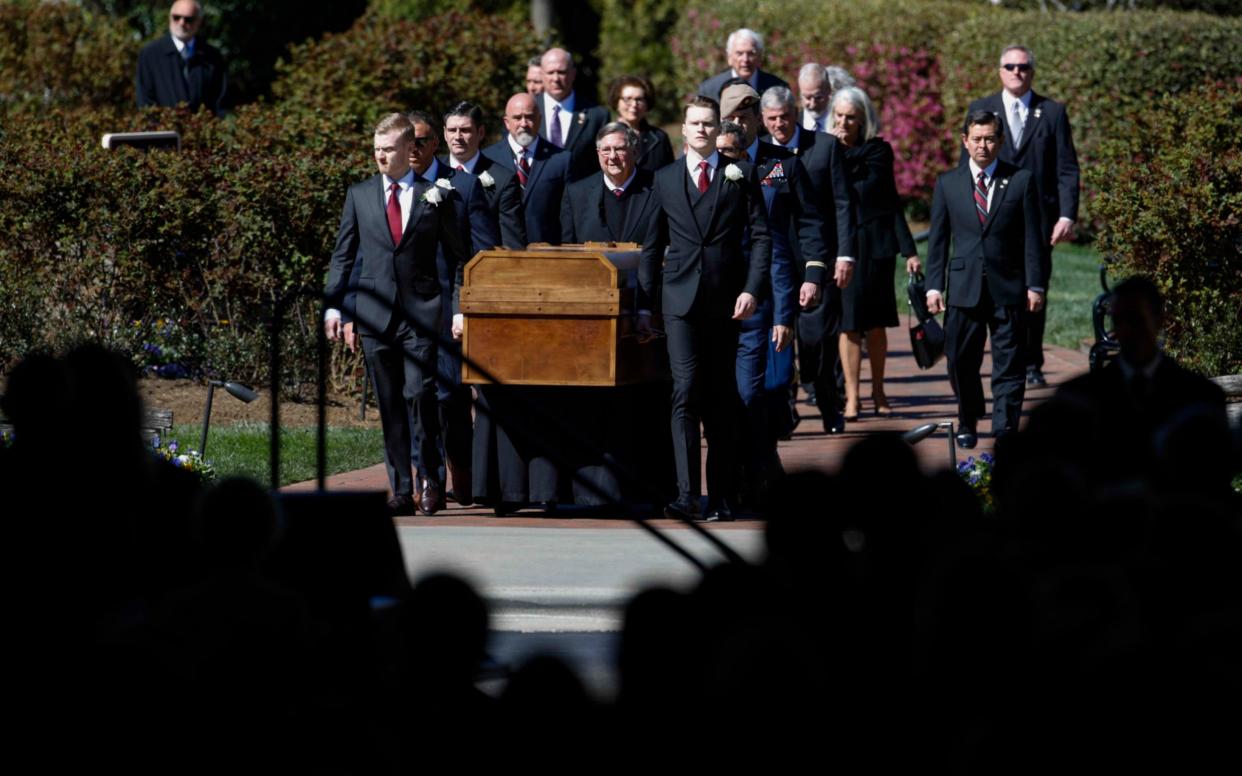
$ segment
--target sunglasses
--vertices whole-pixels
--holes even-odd
[[[413,140],[414,145],[420,149],[426,147],[434,139],[433,136],[428,135],[428,136],[419,137],[415,137]]]
[[[199,18],[195,15],[185,15],[171,14],[172,20],[176,22],[183,22],[189,24],[194,22]]]
[[[1010,72],[1018,71],[1023,72],[1028,72],[1034,70],[1033,65],[1027,63],[1011,64],[1003,64],[1002,67],[1006,70]]]

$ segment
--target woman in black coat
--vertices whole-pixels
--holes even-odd
[[[856,266],[853,280],[842,292],[842,319],[839,347],[846,388],[845,419],[857,419],[860,406],[860,383],[862,340],[865,335],[871,370],[873,411],[882,416],[893,414],[883,387],[887,343],[886,328],[898,324],[894,286],[895,256],[899,253],[905,257],[907,272],[918,272],[920,265],[916,247],[902,210],[894,179],[894,154],[891,145],[878,136],[878,121],[872,102],[860,88],[848,87],[834,93],[830,110],[833,122],[831,131],[845,147],[845,161],[857,226]]]
[[[648,79],[630,75],[625,75],[618,78],[611,84],[608,97],[609,103],[618,116],[618,120],[636,131],[640,138],[636,167],[654,172],[673,161],[674,157],[669,137],[663,130],[648,123],[646,119],[654,102],[654,91]]]

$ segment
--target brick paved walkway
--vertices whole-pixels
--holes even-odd
[[[911,355],[905,324],[888,330],[889,352],[884,386],[895,415],[882,419],[875,416],[869,397],[871,392],[866,355],[863,360],[862,409],[859,422],[849,424],[844,435],[830,436],[824,433],[818,409],[799,401],[802,422],[790,440],[779,444],[779,452],[786,470],[817,467],[835,471],[849,447],[865,434],[877,431],[905,431],[927,422],[956,420],[956,408],[943,361],[929,371],[919,370]],[[431,518],[400,518],[400,525],[486,525],[560,527],[594,527],[629,526],[628,521],[612,520],[544,518],[528,512],[502,519],[493,517],[491,510],[478,507],[463,508],[451,503],[448,509]],[[1087,369],[1086,355],[1058,347],[1045,348],[1045,372],[1050,388],[1026,391],[1025,411],[1048,397],[1056,386]],[[330,490],[367,490],[388,488],[383,464],[328,477],[327,485]],[[948,449],[944,431],[916,445],[917,454],[926,469],[948,465]],[[959,451],[959,458],[991,450],[990,417],[979,420],[980,445],[973,451]],[[985,357],[983,368],[985,394],[989,397],[990,351]],[[313,481],[289,486],[287,490],[313,490]],[[747,524],[741,521],[731,524],[713,524],[713,528],[727,529]],[[678,524],[660,519],[655,525],[672,527]]]

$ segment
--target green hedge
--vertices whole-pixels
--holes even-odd
[[[244,105],[226,120],[175,110],[152,109],[139,113],[110,97],[94,102],[88,89],[45,102],[14,100],[4,103],[4,142],[0,144],[0,370],[33,349],[62,349],[84,340],[100,341],[130,353],[140,365],[178,359],[194,371],[261,383],[267,379],[268,323],[275,299],[300,286],[321,287],[334,240],[346,186],[373,172],[368,129],[382,112],[419,108],[440,111],[457,99],[470,98],[496,110],[519,81],[519,68],[532,51],[531,36],[515,22],[477,14],[450,13],[418,22],[363,20],[351,31],[297,47],[283,68],[274,102]],[[286,376],[291,384],[306,387],[313,376],[313,339],[319,323],[315,302],[296,305],[288,331]],[[183,135],[182,153],[102,150],[99,137],[106,131],[177,128]],[[91,18],[77,8],[78,20]]]
[[[346,32],[294,47],[289,60],[278,65],[279,77],[273,85],[274,101],[347,117],[357,129],[370,128],[383,113],[418,108],[440,114],[458,100],[467,99],[478,104],[487,115],[489,129],[497,131],[507,97],[523,87],[527,60],[539,51],[529,27],[513,20],[511,16],[455,11],[415,21],[368,15]]]
[[[0,3],[0,111],[9,116],[5,124],[10,124],[15,113],[39,111],[51,106],[81,110],[96,110],[134,104],[133,79],[140,44],[123,20],[88,12],[73,4],[18,0]]]
[[[1162,97],[1131,117],[1130,132],[1101,144],[1098,161],[1087,169],[1087,180],[1097,191],[1096,214],[1103,224],[1099,237],[1101,250],[1118,257],[1120,274],[1143,274],[1156,280],[1168,298],[1167,349],[1183,363],[1211,375],[1235,374],[1242,370],[1242,174],[1242,80]]]

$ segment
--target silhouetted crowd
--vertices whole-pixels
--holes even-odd
[[[996,512],[986,515],[967,484],[951,469],[923,474],[910,447],[897,436],[871,434],[851,448],[839,473],[792,473],[775,492],[762,563],[717,565],[690,590],[648,588],[627,603],[617,657],[619,693],[610,701],[593,698],[566,662],[547,655],[512,668],[498,696],[477,687],[486,658],[488,611],[480,595],[456,577],[432,574],[413,585],[315,585],[349,569],[383,565],[382,556],[345,558],[349,547],[316,547],[313,574],[290,574],[285,517],[264,488],[237,478],[201,488],[191,475],[148,453],[139,435],[140,405],[131,366],[117,355],[89,345],[60,358],[32,355],[10,373],[3,404],[16,438],[0,455],[8,543],[10,738],[44,769],[108,765],[128,771],[397,773],[432,767],[505,764],[584,765],[795,763],[852,771],[930,765],[967,773],[1098,769],[1160,764],[1183,770],[1233,759],[1242,675],[1242,513],[1230,483],[1238,449],[1219,407],[1204,401],[1161,418],[1153,403],[1102,413],[1083,380],[1034,410],[1024,431],[1000,441],[992,481]],[[391,526],[377,495],[376,519]],[[336,514],[342,530],[359,515]],[[1127,429],[1127,447],[1111,441]]]

